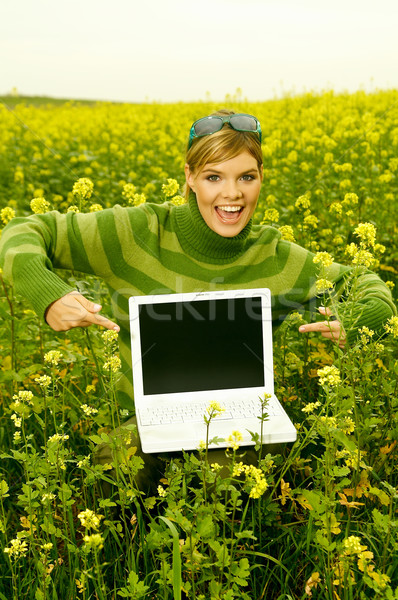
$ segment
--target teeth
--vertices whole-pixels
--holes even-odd
[[[221,210],[228,212],[235,212],[240,211],[242,207],[238,206],[219,206],[218,208]]]

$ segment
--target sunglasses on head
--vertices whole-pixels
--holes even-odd
[[[259,121],[254,116],[246,114],[233,114],[226,116],[207,116],[195,121],[191,127],[188,144],[188,151],[192,145],[194,138],[210,135],[222,129],[225,123],[228,123],[234,130],[244,132],[258,132],[260,144],[261,144],[261,127]]]

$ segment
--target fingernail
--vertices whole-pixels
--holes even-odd
[[[300,332],[304,332],[306,330],[305,326],[300,326],[299,329]]]
[[[100,310],[102,308],[101,305],[97,304],[94,304],[93,306],[94,310]]]
[[[119,326],[115,326],[113,329],[114,331],[119,332],[120,331],[120,327]]]

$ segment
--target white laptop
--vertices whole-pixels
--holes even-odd
[[[271,295],[269,289],[258,289],[214,291],[130,297],[129,302],[134,395],[138,429],[144,453],[194,450],[207,438],[204,417],[211,402],[216,400],[225,410],[210,422],[209,439],[219,438],[223,440],[208,447],[228,447],[227,439],[235,429],[243,435],[242,445],[254,445],[250,431],[260,433],[261,398],[266,393],[272,395],[267,407],[268,420],[263,423],[263,443],[290,442],[296,440],[296,430],[274,393],[272,341]]]

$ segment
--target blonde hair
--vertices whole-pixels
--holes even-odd
[[[263,164],[263,158],[260,141],[257,133],[247,132],[240,132],[235,130],[226,123],[218,132],[198,138],[194,138],[191,148],[187,150],[186,157],[186,161],[192,174],[199,174],[208,163],[220,163],[234,158],[244,151],[248,152],[257,160],[259,172]],[[226,116],[234,114],[236,112],[225,109],[221,109],[213,113],[209,116]],[[188,201],[191,190],[187,182],[184,187],[185,200]]]

